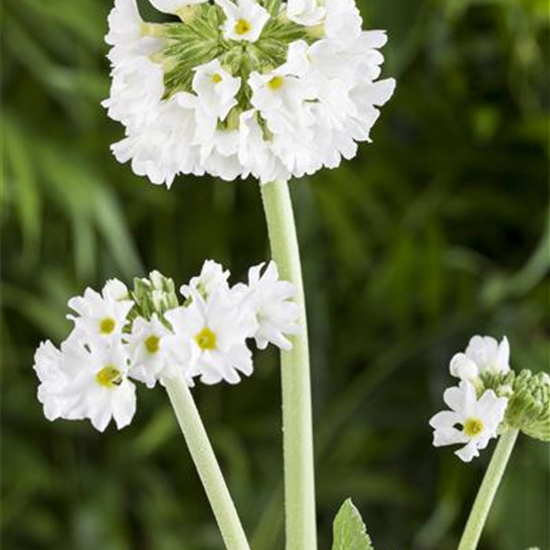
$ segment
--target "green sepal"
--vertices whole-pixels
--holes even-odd
[[[357,508],[354,505],[351,499],[347,499],[340,509],[334,521],[333,528],[333,541],[332,550],[373,550],[371,540],[366,531],[366,527]]]

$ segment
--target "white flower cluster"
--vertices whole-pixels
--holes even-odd
[[[384,31],[362,31],[362,20],[354,0],[289,0],[286,4],[271,0],[215,0],[214,4],[199,0],[149,0],[158,10],[180,16],[182,22],[162,24],[145,23],[141,18],[135,0],[117,0],[109,18],[109,32],[105,40],[111,45],[112,84],[110,97],[104,103],[110,117],[126,126],[126,137],[111,148],[119,162],[131,161],[133,172],[148,177],[153,183],[171,185],[177,174],[213,175],[228,181],[253,175],[263,183],[311,174],[323,167],[334,168],[357,153],[357,142],[370,141],[370,131],[379,115],[379,109],[393,94],[395,83],[393,79],[378,80],[384,58],[378,50],[388,41]]]
[[[455,355],[450,362],[450,373],[460,379],[459,386],[447,389],[444,393],[444,401],[451,410],[439,412],[429,421],[434,431],[433,443],[437,447],[458,444],[465,445],[454,453],[465,462],[469,462],[475,457],[479,456],[479,451],[485,448],[491,439],[498,437],[498,429],[504,419],[509,399],[505,397],[498,397],[493,390],[484,390],[480,380],[480,375],[505,374],[510,371],[509,359],[510,353],[508,340],[504,337],[500,344],[492,337],[474,336],[470,341],[466,351]]]
[[[249,341],[255,339],[258,349],[264,349],[270,343],[284,349],[292,348],[288,336],[298,332],[298,307],[293,301],[295,290],[291,283],[280,280],[276,265],[272,262],[264,269],[263,264],[250,269],[248,283],[230,286],[228,282],[229,272],[213,261],[206,261],[200,275],[181,288],[185,303],[179,306],[174,292],[174,302],[166,302],[160,285],[161,275],[153,272],[150,279],[141,281],[149,291],[146,297],[156,311],[144,316],[137,292],[130,293],[124,284],[115,280],[109,281],[100,293],[88,288],[83,296],[72,298],[68,304],[75,314],[68,317],[74,322],[74,329],[58,350],[50,341],[42,343],[36,353],[34,367],[39,379],[38,398],[48,419],[89,419],[97,430],[103,431],[113,418],[119,430],[131,422],[136,409],[135,379],[152,389],[156,384],[181,372],[191,386],[197,376],[204,384],[215,384],[224,381],[233,384],[239,383],[241,374],[249,375],[254,371]],[[166,311],[161,305],[176,304]]]

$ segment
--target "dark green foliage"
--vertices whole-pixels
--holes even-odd
[[[475,333],[509,336],[515,368],[539,371],[548,368],[548,50],[549,13],[546,0],[370,0],[362,5],[367,27],[389,29],[385,74],[397,76],[398,90],[356,160],[293,185],[308,294],[313,358],[319,519],[322,550],[331,547],[331,522],[341,501],[352,495],[379,549],[453,550],[490,453],[468,466],[459,462],[449,449],[433,450],[427,419],[441,407],[442,388],[451,383],[447,361]],[[247,266],[269,257],[259,192],[254,181],[232,183],[181,177],[170,192],[134,176],[128,166],[119,166],[109,153],[109,144],[122,137],[122,127],[108,120],[99,102],[108,95],[109,71],[103,39],[111,0],[3,0],[2,5],[3,182],[2,187],[2,544],[8,550],[214,550],[222,547],[210,510],[162,391],[139,391],[138,413],[130,429],[99,435],[88,423],[46,422],[35,397],[36,381],[32,368],[33,351],[42,338],[62,339],[68,331],[66,300],[114,275],[130,284],[135,276],[156,269],[182,283],[199,270],[205,257],[223,261],[239,279]],[[258,357],[255,376],[236,387],[197,388],[196,396],[255,550],[282,549],[280,415],[277,355],[269,352]],[[522,437],[483,540],[483,550],[548,549],[549,447]]]

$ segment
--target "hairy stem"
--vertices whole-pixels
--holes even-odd
[[[166,381],[166,389],[181,429],[204,487],[225,543],[227,550],[251,550],[225,481],[192,396],[191,392],[181,374],[172,379]]]
[[[459,545],[458,550],[474,550],[476,549],[497,491],[501,482],[508,462],[519,433],[517,429],[508,429],[500,438],[496,447],[490,463],[483,480],[466,525]]]
[[[300,255],[291,200],[287,182],[274,182],[261,186],[262,195],[273,258],[278,266],[281,278],[291,281],[297,288],[297,300],[300,310],[300,333],[292,338],[293,349],[281,352],[283,420],[283,440],[284,454],[286,550],[317,550],[316,531],[314,465],[312,422],[310,370],[306,313]]]

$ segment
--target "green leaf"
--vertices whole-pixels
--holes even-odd
[[[333,527],[333,534],[334,538],[333,543],[332,550],[373,550],[372,544],[364,523],[359,512],[350,498],[344,502],[335,519]]]

